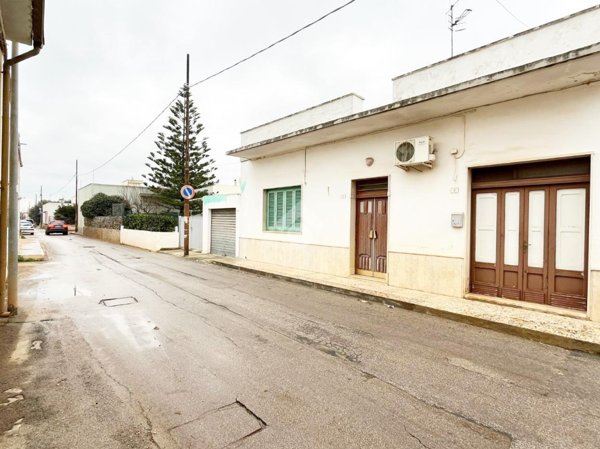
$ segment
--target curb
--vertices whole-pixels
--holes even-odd
[[[513,325],[470,316],[417,304],[399,299],[393,299],[386,297],[322,283],[269,272],[253,268],[245,267],[218,260],[207,260],[206,262],[227,268],[281,280],[357,298],[384,304],[392,304],[402,309],[442,318],[523,338],[537,342],[559,347],[570,350],[574,350],[596,354],[600,354],[600,344],[572,337],[568,337],[532,329],[528,329]]]
[[[18,261],[19,263],[24,262],[40,262],[48,260],[48,253],[46,249],[43,244],[39,241],[39,245],[42,252],[40,255],[40,253],[28,255],[23,255],[19,254],[18,257]]]
[[[18,262],[39,262],[44,261],[46,260],[45,255],[25,256],[19,255],[18,258]]]

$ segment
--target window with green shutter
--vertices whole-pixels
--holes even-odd
[[[266,231],[300,232],[301,226],[301,186],[294,187],[265,190],[265,197],[266,209],[265,213]]]

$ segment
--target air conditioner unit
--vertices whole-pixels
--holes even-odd
[[[422,165],[431,168],[432,163],[435,159],[435,155],[433,151],[433,146],[429,136],[424,136],[395,143],[395,165],[406,169],[409,167]]]

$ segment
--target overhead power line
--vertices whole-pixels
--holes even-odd
[[[224,68],[219,71],[200,80],[192,84],[189,88],[194,87],[238,66],[283,42],[287,40],[328,17],[355,2],[357,0],[351,0],[346,3],[338,7],[315,20],[309,23],[284,37],[244,58]]]
[[[357,0],[351,0],[346,3],[334,9],[322,16],[273,43],[234,63],[198,81],[190,86],[191,88],[196,86],[220,75],[272,48],[296,35],[355,2]],[[109,159],[95,168],[87,172],[80,174],[80,176],[86,176],[102,168],[112,161],[125,151],[145,133],[162,115],[175,101],[179,97],[176,96],[161,110],[159,114],[152,119],[137,135]]]
[[[74,179],[76,175],[74,173],[73,176],[58,190],[48,196],[49,198],[62,192]]]
[[[110,158],[106,161],[100,165],[93,169],[80,175],[81,176],[85,176],[90,174],[102,168],[113,160],[121,154],[126,150],[136,141],[149,129],[176,100],[178,96],[176,96],[161,110],[159,114],[154,117],[138,134],[116,153]]]
[[[521,24],[527,28],[529,28],[531,27],[520,19],[512,12],[499,0],[495,0],[503,9],[517,21]]]

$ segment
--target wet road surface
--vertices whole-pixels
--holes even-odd
[[[0,408],[0,446],[32,448],[127,448],[131,447],[190,448],[427,448],[431,449],[542,448],[600,448],[600,358],[545,345],[462,324],[229,269],[79,237],[39,236],[49,253],[49,261],[23,267],[21,277],[21,314],[2,328],[2,386],[22,389],[23,399]],[[3,393],[0,402],[6,402],[13,393]]]

